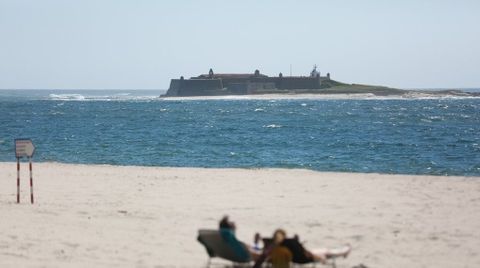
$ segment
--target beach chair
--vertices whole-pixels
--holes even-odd
[[[319,262],[305,257],[305,249],[301,243],[296,239],[292,238],[288,238],[283,241],[283,246],[289,249],[292,254],[292,262],[294,266],[301,266],[305,265],[310,264],[314,267],[321,262]],[[333,268],[336,268],[336,257],[329,257],[327,261],[327,265],[329,265]],[[269,247],[273,241],[271,238],[262,238],[265,247]]]
[[[235,248],[223,238],[219,230],[199,230],[197,239],[205,248],[209,257],[206,267],[210,267],[212,258],[216,257],[224,259],[232,262],[234,267],[248,267],[252,260],[248,254],[248,258],[245,257],[246,254],[239,254]]]

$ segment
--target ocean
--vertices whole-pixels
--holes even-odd
[[[434,97],[391,98],[338,96],[312,99],[290,99],[230,97],[214,99],[182,99],[166,100],[158,98],[162,91],[134,90],[0,90],[0,161],[15,161],[14,138],[31,138],[36,146],[34,161],[50,161],[71,163],[187,167],[284,168],[302,168],[324,171],[480,176],[480,98]]]

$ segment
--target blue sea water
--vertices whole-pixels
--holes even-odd
[[[0,90],[0,161],[15,161],[14,148],[14,138],[31,137],[37,148],[34,161],[54,161],[71,163],[195,167],[236,167],[259,168],[264,167],[305,168],[323,171],[372,172],[387,173],[480,176],[480,98],[429,98],[389,99],[367,98],[311,99],[193,99],[165,100],[157,98],[161,92],[136,90],[125,91],[113,90],[92,91]]]

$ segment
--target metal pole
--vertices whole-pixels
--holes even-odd
[[[20,159],[21,158],[17,157],[17,203],[20,203]]]
[[[34,202],[33,189],[33,184],[32,167],[32,161],[30,156],[29,158],[29,162],[30,178],[30,187],[31,197],[30,195],[31,199],[31,204],[35,203]]]

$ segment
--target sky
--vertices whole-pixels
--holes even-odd
[[[293,75],[308,75],[315,63],[322,74],[330,72],[332,79],[348,83],[383,85],[400,88],[480,88],[480,0],[405,0],[401,1],[375,0],[353,1],[311,0],[298,1],[265,0],[219,1],[209,0],[186,1],[122,0],[0,0],[0,89],[167,89],[172,78],[198,76],[211,68],[218,73],[253,73],[256,68],[266,75],[290,74],[290,65]]]

